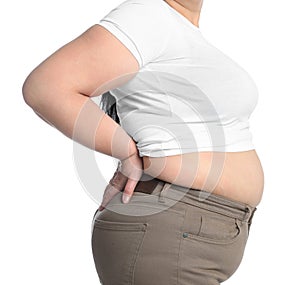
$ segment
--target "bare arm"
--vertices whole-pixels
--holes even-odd
[[[109,184],[105,190],[102,204],[103,208],[112,197],[124,188],[123,201],[126,202],[133,193],[135,187],[142,173],[142,160],[138,155],[136,145],[132,138],[113,120],[91,100],[91,96],[100,95],[111,89],[115,88],[132,78],[139,69],[138,62],[126,47],[106,29],[99,25],[94,25],[81,35],[52,54],[31,72],[25,81],[23,87],[23,94],[25,102],[35,111],[37,115],[69,137],[88,147],[100,152],[117,158],[123,160],[116,178],[121,177],[118,181],[118,188]],[[128,159],[123,159],[134,153],[136,154]]]
[[[131,137],[113,120],[91,100],[91,96],[99,95],[126,82],[132,78],[139,69],[138,63],[134,57],[124,45],[103,27],[99,25],[94,25],[78,37],[55,52],[34,69],[25,80],[23,87],[23,94],[25,102],[44,120],[55,127],[68,137],[73,139],[86,146],[102,153],[121,159],[137,151],[135,143]]]

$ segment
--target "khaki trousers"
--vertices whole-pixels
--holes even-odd
[[[216,285],[228,279],[237,269],[241,262],[246,244],[253,215],[256,209],[246,204],[230,200],[224,197],[172,184],[159,180],[151,194],[143,193],[143,182],[139,182],[133,195],[128,204],[123,204],[121,200],[122,192],[114,197],[103,211],[96,211],[92,223],[92,232],[91,241],[96,270],[101,284],[106,285]]]

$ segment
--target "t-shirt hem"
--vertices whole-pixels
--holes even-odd
[[[170,156],[189,153],[198,152],[240,152],[253,150],[256,148],[255,147],[252,142],[247,144],[234,145],[218,146],[214,146],[202,147],[195,149],[174,149],[166,150],[168,149],[159,150],[155,150],[145,151],[139,150],[139,153],[140,157],[146,156],[153,157],[161,157]]]

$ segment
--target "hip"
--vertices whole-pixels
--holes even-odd
[[[246,244],[253,215],[256,209],[248,205],[230,200],[204,191],[198,191],[171,184],[158,179],[152,180],[148,176],[143,176],[128,204],[123,204],[121,200],[121,193],[114,197],[103,211],[97,211],[93,219],[92,246],[96,268],[101,281],[105,284],[175,284],[202,284],[212,285],[229,278],[235,271],[241,262]],[[211,266],[218,269],[212,271]],[[161,270],[157,275],[157,268]]]

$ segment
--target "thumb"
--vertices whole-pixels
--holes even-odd
[[[122,199],[123,203],[128,203],[131,197],[138,182],[138,181],[132,179],[128,179],[123,192]]]

